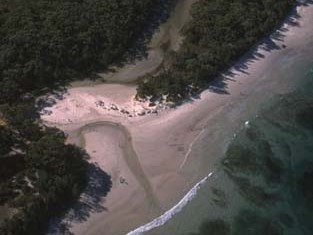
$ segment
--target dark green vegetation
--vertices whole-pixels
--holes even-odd
[[[145,22],[151,14],[154,5],[160,2],[156,0],[60,0],[52,1],[44,0],[0,0],[0,154],[0,206],[4,205],[12,209],[7,221],[0,221],[0,234],[41,234],[46,228],[48,219],[63,212],[80,194],[90,179],[87,175],[87,169],[94,169],[92,173],[98,172],[102,177],[101,190],[108,191],[110,187],[109,176],[87,164],[85,152],[74,146],[65,144],[65,136],[60,131],[42,126],[38,120],[38,113],[34,106],[35,99],[41,94],[47,92],[48,88],[55,88],[71,79],[89,76],[100,68],[107,68],[109,64],[121,62],[140,53],[135,49],[127,50],[136,44],[139,36],[144,40],[146,36],[141,35],[144,27],[148,30]]]
[[[1,105],[1,112],[4,114],[2,118],[6,120],[6,124],[0,127],[0,132],[1,138],[8,141],[1,145],[0,166],[0,205],[5,205],[19,210],[9,220],[0,222],[0,234],[40,234],[45,228],[48,217],[58,213],[70,203],[73,199],[77,198],[86,185],[87,179],[86,170],[88,165],[83,159],[85,153],[77,147],[64,144],[65,138],[64,134],[55,129],[41,127],[35,123],[36,116],[28,115],[34,113],[32,104],[22,104],[12,107],[5,105]]]
[[[229,147],[225,157],[222,162],[223,171],[235,186],[236,190],[226,193],[219,189],[218,194],[223,196],[226,200],[237,196],[241,200],[233,202],[237,205],[228,204],[225,213],[233,215],[224,220],[220,219],[206,221],[199,229],[198,235],[210,234],[222,224],[231,228],[227,234],[241,235],[260,234],[270,234],[274,235],[289,234],[296,235],[311,234],[313,230],[312,220],[313,216],[313,191],[312,187],[313,171],[313,133],[312,128],[313,106],[313,76],[309,75],[305,88],[283,96],[279,96],[272,100],[258,116],[250,122],[249,126],[241,130]],[[239,210],[234,212],[231,208],[238,208],[239,204]],[[213,193],[216,194],[216,189],[212,188]]]
[[[266,35],[270,33],[275,27],[279,25],[295,3],[295,0],[253,0],[249,1],[245,0],[201,0],[194,4],[191,12],[193,19],[185,28],[183,32],[185,39],[181,48],[177,53],[174,52],[169,55],[170,65],[165,71],[154,77],[148,76],[140,81],[138,89],[138,96],[142,98],[146,96],[152,96],[152,99],[159,98],[169,93],[168,100],[173,101],[178,101],[189,97],[207,87],[209,81],[216,77],[218,73],[227,68],[237,59]]]
[[[0,103],[13,101],[27,92],[39,91],[44,87],[63,82],[67,79],[81,77],[99,68],[105,68],[113,62],[118,62],[129,47],[133,45],[135,40],[142,29],[155,1],[151,0],[60,0],[55,1],[39,0],[0,0]]]

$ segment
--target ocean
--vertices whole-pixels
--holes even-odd
[[[189,191],[188,196],[183,199],[174,210],[169,212],[155,222],[159,226],[151,226],[145,234],[158,235],[203,235],[252,234],[295,235],[312,234],[313,228],[313,85],[313,69],[312,60],[308,59],[303,65],[300,60],[286,70],[286,78],[277,78],[278,82],[284,82],[282,93],[279,88],[273,92],[261,96],[254,95],[255,100],[248,100],[239,105],[238,109],[242,106],[240,118],[233,121],[239,124],[232,124],[233,133],[230,137],[229,128],[230,124],[225,123],[225,127],[207,127],[207,134],[198,142],[198,151],[193,154],[202,154],[202,167],[207,167],[208,176]],[[223,145],[223,153],[219,154],[211,145],[212,138],[221,142],[217,148]],[[225,117],[225,122],[235,115],[230,109]],[[218,134],[212,136],[212,129],[218,129]],[[280,72],[270,74],[277,76],[285,76]],[[212,158],[215,159],[215,165],[205,165],[212,162]],[[200,166],[196,165],[194,170]],[[211,160],[206,162],[206,158]]]

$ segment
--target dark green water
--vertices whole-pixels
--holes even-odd
[[[252,234],[256,235],[260,234],[288,234],[292,235],[313,234],[313,77],[311,73],[306,81],[298,90],[291,93],[274,97],[260,109],[258,116],[246,124],[245,128],[239,131],[234,139],[230,144],[222,161],[218,175],[226,175],[226,182],[220,184],[215,181],[210,187],[211,193],[206,194],[215,206],[214,215],[202,222],[199,228],[199,232],[194,234],[213,235],[234,234],[239,235]]]
[[[237,130],[235,135],[226,148],[224,156],[220,157],[213,176],[209,180],[198,192],[196,198],[190,202],[187,206],[164,226],[154,230],[149,233],[155,235],[163,234],[184,235],[268,235],[313,235],[313,73],[313,69],[298,71],[299,76],[294,90],[282,95],[278,94],[265,99],[258,108],[257,115],[253,114],[247,123]]]

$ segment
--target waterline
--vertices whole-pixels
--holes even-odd
[[[180,212],[192,199],[194,199],[197,194],[198,190],[200,189],[202,185],[206,183],[209,178],[213,175],[213,172],[210,172],[207,176],[197,183],[180,201],[173,207],[167,211],[163,214],[152,221],[128,233],[127,235],[140,235],[153,229],[162,226],[168,221],[176,214]]]

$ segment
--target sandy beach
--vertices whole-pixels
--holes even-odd
[[[281,79],[271,79],[276,72],[287,70],[298,56],[308,55],[313,52],[313,4],[297,6],[298,17],[288,18],[285,24],[268,39],[264,41],[254,50],[250,52],[225,74],[211,85],[209,89],[201,93],[199,98],[188,101],[176,108],[170,109],[161,104],[151,108],[147,103],[134,100],[137,86],[129,84],[100,84],[88,86],[78,86],[68,87],[67,93],[51,107],[45,109],[41,117],[45,124],[58,127],[68,134],[68,142],[76,144],[86,149],[90,156],[89,160],[111,176],[112,187],[107,195],[100,198],[96,205],[104,209],[93,211],[83,220],[77,220],[70,214],[63,219],[69,224],[70,231],[77,235],[84,234],[92,235],[99,234],[119,235],[124,234],[150,221],[175,205],[189,189],[213,169],[214,157],[210,159],[201,152],[210,147],[211,154],[224,148],[225,142],[218,133],[220,128],[227,129],[227,136],[243,123],[244,113],[254,111],[246,106],[245,100],[256,101],[269,94],[291,90],[289,85],[285,85]],[[142,61],[124,68],[114,76],[131,82],[143,73],[154,70],[162,61],[161,57],[151,55],[157,63]],[[204,136],[210,136],[212,142],[206,144],[202,142]],[[177,28],[172,31],[178,41],[172,42],[174,49],[180,39],[175,32]],[[81,201],[87,196],[82,194]],[[151,53],[158,53],[153,49]]]

